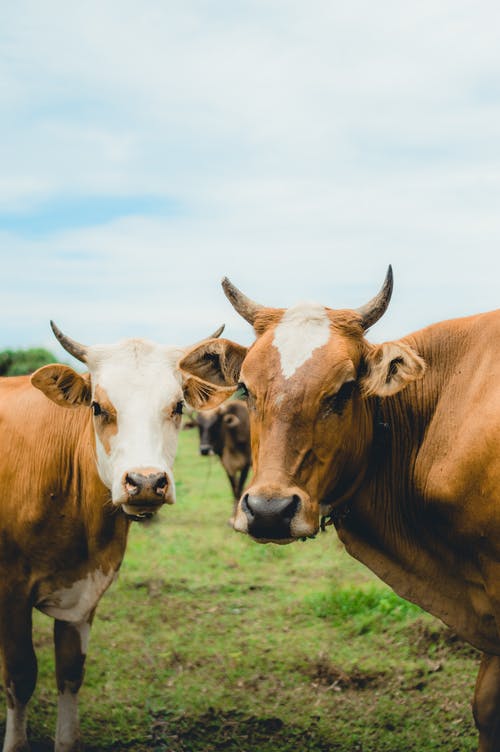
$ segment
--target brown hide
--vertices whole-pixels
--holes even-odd
[[[0,566],[3,570],[0,588],[20,588],[34,606],[45,592],[66,586],[100,567],[104,573],[118,569],[124,553],[129,522],[124,514],[116,514],[109,503],[109,491],[98,478],[94,455],[94,439],[90,410],[84,407],[63,411],[31,385],[29,376],[0,379],[0,485],[9,492],[2,494],[0,505],[1,521]]]

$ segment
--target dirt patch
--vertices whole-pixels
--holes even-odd
[[[472,658],[470,657],[479,659],[480,655],[479,651],[468,643],[461,639],[458,635],[448,628],[437,623],[435,625],[422,622],[417,620],[405,629],[405,633],[415,655],[419,657],[436,657],[443,658],[452,653],[455,657]]]
[[[306,673],[311,679],[313,684],[336,691],[372,689],[385,683],[387,678],[383,672],[374,672],[364,671],[356,667],[352,668],[348,672],[333,664],[326,654],[322,654],[306,669]]]
[[[266,717],[246,716],[243,712],[231,711],[220,713],[211,708],[208,712],[195,718],[186,716],[176,717],[166,712],[154,713],[151,729],[151,749],[157,752],[217,752],[222,749],[228,752],[245,752],[249,750],[259,750],[259,752],[272,752],[276,749],[292,752],[298,749],[319,752],[335,752],[336,747],[321,737],[314,720],[307,729],[299,729],[285,725],[279,717]]]

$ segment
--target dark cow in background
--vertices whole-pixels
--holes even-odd
[[[250,429],[248,410],[246,403],[240,400],[231,400],[221,405],[215,409],[197,413],[195,421],[199,431],[200,443],[200,453],[205,456],[216,454],[220,459],[231,485],[234,501],[233,516],[230,521],[233,522],[234,515],[238,501],[243,491],[251,464]]]
[[[131,520],[147,518],[164,505],[175,503],[175,491],[172,470],[184,401],[196,409],[202,402],[210,408],[210,393],[218,390],[181,372],[176,365],[185,349],[160,345],[141,339],[131,339],[112,345],[84,346],[64,335],[53,325],[54,333],[64,348],[88,367],[88,373],[81,374],[64,364],[43,366],[31,376],[0,378],[0,649],[7,703],[6,729],[3,752],[27,751],[27,706],[36,684],[37,664],[32,638],[32,608],[53,618],[58,702],[55,752],[79,751],[78,692],[82,683],[89,634],[99,599],[116,578],[124,555]]]
[[[231,385],[246,392],[250,414],[254,478],[238,504],[233,527],[258,541],[284,543],[314,536],[323,522],[332,521],[348,552],[368,566],[395,591],[438,617],[483,653],[472,707],[479,734],[479,752],[500,752],[500,311],[440,322],[397,340],[375,345],[364,334],[385,312],[392,292],[392,273],[389,269],[383,288],[375,298],[359,309],[337,310],[313,303],[302,303],[285,310],[258,305],[225,280],[223,286],[234,307],[254,328],[257,339],[249,349],[226,340],[212,340],[196,348],[180,362],[181,369],[218,385]]]

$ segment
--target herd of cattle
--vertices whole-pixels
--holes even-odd
[[[473,703],[480,752],[500,751],[500,311],[435,324],[397,341],[372,345],[364,334],[385,312],[393,290],[390,267],[380,293],[360,309],[339,310],[303,303],[286,310],[266,307],[250,300],[225,278],[222,288],[235,309],[253,326],[257,339],[249,349],[216,335],[187,348],[168,347],[135,338],[112,345],[82,346],[51,325],[61,345],[88,368],[84,375],[61,363],[44,367],[29,377],[3,378],[0,383],[0,475],[2,486],[0,541],[0,641],[7,706],[4,752],[27,750],[26,710],[36,682],[37,667],[32,640],[32,607],[55,619],[54,629],[58,702],[55,752],[73,752],[79,748],[77,697],[81,685],[89,633],[98,601],[117,575],[124,554],[130,522],[147,517],[176,500],[172,469],[184,405],[198,413],[202,452],[220,455],[236,498],[232,526],[259,542],[287,543],[314,536],[321,525],[333,523],[348,552],[368,566],[397,592],[435,615],[483,652]],[[252,459],[253,475],[249,488],[243,489]],[[229,400],[237,391],[246,401]]]

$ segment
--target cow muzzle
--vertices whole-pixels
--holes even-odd
[[[174,504],[174,498],[172,485],[169,477],[166,472],[151,468],[141,468],[127,471],[122,478],[123,496],[121,502],[123,511],[130,516],[142,518],[151,516],[164,504]]]
[[[235,530],[250,534],[256,541],[263,542],[288,543],[300,538],[310,537],[317,532],[317,522],[307,520],[308,497],[298,489],[287,489],[285,493],[266,493],[262,491],[249,489],[241,499],[238,511],[234,521]]]

